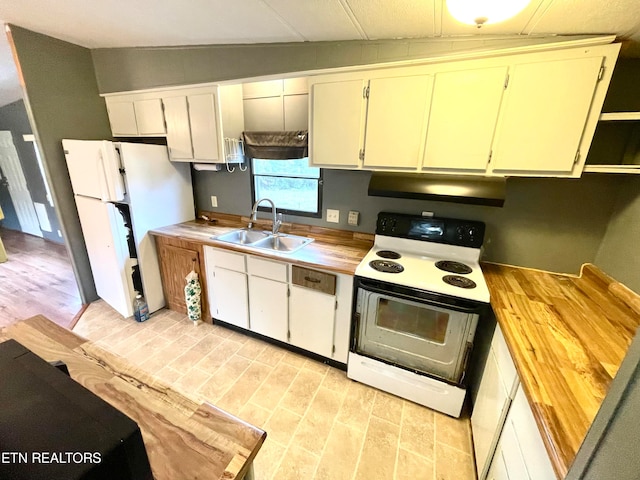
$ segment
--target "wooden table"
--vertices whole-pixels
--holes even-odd
[[[124,360],[106,351],[39,315],[0,330],[0,342],[10,338],[14,339],[47,361],[61,360],[67,364],[71,377],[80,384],[103,399],[138,423],[142,434],[155,480],[206,479],[252,479],[252,462],[266,437],[265,432],[207,403],[196,404],[149,375],[130,365]]]

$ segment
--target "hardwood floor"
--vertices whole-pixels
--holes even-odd
[[[0,228],[0,236],[7,252],[8,260],[0,265],[0,328],[20,320],[39,314],[43,314],[59,325],[69,329],[82,306],[76,282],[66,250],[64,246],[28,234]]]

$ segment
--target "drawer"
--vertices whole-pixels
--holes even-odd
[[[243,254],[230,252],[205,246],[204,248],[206,261],[207,265],[219,267],[238,272],[246,272],[245,259],[245,255]]]
[[[336,289],[336,275],[294,265],[292,267],[292,284],[319,291],[331,295],[335,295]]]
[[[287,282],[287,263],[275,262],[252,256],[247,256],[247,272],[251,275],[282,282]]]

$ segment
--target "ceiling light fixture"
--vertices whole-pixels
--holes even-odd
[[[522,11],[530,2],[530,0],[445,0],[450,13],[456,20],[466,24],[475,25],[479,28],[483,25],[497,23],[509,19]]]

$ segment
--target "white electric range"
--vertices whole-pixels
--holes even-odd
[[[488,311],[489,293],[479,262],[485,227],[482,222],[381,212],[378,216],[374,246],[360,263],[355,272],[353,327],[353,335],[348,364],[349,377],[456,417],[460,415],[466,392],[464,380],[478,319]]]

